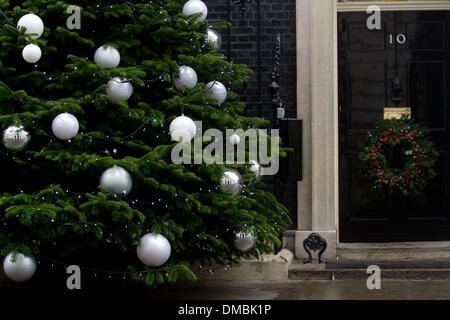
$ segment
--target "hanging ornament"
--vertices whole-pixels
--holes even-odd
[[[3,135],[3,143],[6,148],[12,150],[17,151],[24,147],[29,141],[30,139],[30,134],[26,131],[24,130],[23,126],[18,127],[16,126],[11,126],[4,130]]]
[[[216,49],[220,49],[222,44],[222,39],[219,33],[212,29],[208,29],[206,38],[208,43],[209,43]]]
[[[181,142],[190,142],[195,136],[197,129],[195,122],[190,118],[183,115],[178,117],[171,122],[169,130],[170,132],[172,141]]]
[[[255,247],[257,241],[257,237],[249,233],[240,232],[236,234],[236,237],[234,241],[234,246],[239,250],[242,252],[246,252],[249,251]]]
[[[77,118],[71,114],[66,112],[58,115],[54,119],[52,123],[52,130],[54,134],[58,139],[63,140],[69,140],[73,138],[77,135],[79,128],[79,124]]]
[[[186,85],[189,89],[193,89],[196,85],[198,80],[197,74],[194,69],[188,66],[181,66],[179,69],[179,73],[180,73],[179,77],[174,79],[174,81],[176,88],[180,91],[184,91]]]
[[[15,253],[15,261],[11,261],[14,255],[14,252],[10,252],[5,258],[3,264],[3,270],[7,277],[12,280],[16,282],[24,282],[32,278],[35,273],[36,269],[36,260],[32,257],[27,257],[20,253]]]
[[[119,51],[115,48],[109,45],[105,45],[100,47],[96,50],[94,57],[94,61],[98,64],[104,68],[114,68],[118,66],[119,66],[121,57]]]
[[[182,11],[184,15],[193,15],[199,13],[203,14],[198,18],[199,21],[203,21],[207,18],[208,11],[207,7],[203,1],[199,0],[190,0],[184,4]]]
[[[132,188],[132,179],[130,174],[123,168],[118,166],[114,166],[104,171],[100,179],[100,185],[110,191],[119,196],[125,196],[129,194]]]
[[[171,252],[171,246],[168,240],[163,235],[159,234],[149,233],[141,238],[141,244],[137,248],[137,253],[138,257],[142,263],[148,266],[154,267],[158,267],[166,263],[170,256]]]
[[[22,26],[26,28],[25,34],[29,36],[30,38],[34,40],[40,37],[42,34],[44,30],[44,26],[43,22],[40,17],[34,14],[26,14],[20,18],[17,24],[17,29],[21,30]]]
[[[256,182],[260,182],[262,180],[263,176],[263,169],[260,164],[256,161],[254,160],[250,160],[250,165],[251,163],[250,170],[251,172],[255,174],[255,178],[254,178]]]
[[[40,47],[34,44],[27,44],[29,45],[25,46],[22,52],[22,55],[25,61],[29,63],[35,63],[41,59],[42,53]]]
[[[108,82],[106,90],[107,95],[112,99],[116,101],[127,101],[131,96],[133,92],[133,88],[130,82],[129,83],[126,79],[122,79],[119,77],[115,77]]]
[[[226,100],[227,96],[227,91],[224,85],[221,83],[217,81],[211,81],[204,87],[204,89],[209,91],[206,93],[206,97],[211,100],[213,100],[212,104],[215,105],[220,105]]]
[[[229,139],[230,143],[233,145],[237,145],[239,144],[241,140],[239,135],[235,134],[232,134]]]
[[[235,170],[231,170],[224,172],[224,173],[221,178],[220,185],[221,189],[229,191],[235,195],[237,195],[241,193],[243,188],[242,183],[242,178],[239,172]]]

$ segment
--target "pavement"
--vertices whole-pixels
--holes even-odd
[[[450,280],[433,280],[407,281],[403,280],[381,281],[381,290],[368,290],[366,281],[348,280],[345,281],[256,281],[234,282],[216,281],[197,283],[188,283],[181,285],[176,285],[149,291],[147,295],[149,299],[162,300],[450,300]]]
[[[109,281],[104,283],[88,282],[79,290],[68,290],[63,282],[56,288],[32,285],[28,283],[20,284],[0,285],[0,297],[50,296],[87,298],[94,297],[101,297],[108,299],[162,301],[225,300],[289,300],[293,301],[316,300],[450,300],[450,280],[381,280],[381,289],[369,290],[365,280],[311,280],[259,281],[210,281],[177,283],[154,288],[128,281]]]

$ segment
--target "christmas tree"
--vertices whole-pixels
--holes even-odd
[[[267,124],[265,120],[241,116],[245,106],[231,90],[248,79],[251,72],[245,66],[231,63],[219,51],[220,37],[214,29],[225,24],[207,24],[207,6],[199,0],[107,1],[77,1],[77,6],[58,0],[8,1],[0,0],[2,26],[0,33],[2,48],[0,52],[0,120],[3,130],[3,147],[1,151],[0,228],[0,246],[5,274],[13,280],[24,281],[33,276],[36,266],[35,261],[48,259],[106,271],[121,270],[132,278],[154,284],[185,278],[195,279],[191,262],[211,260],[226,265],[237,262],[242,256],[271,251],[289,222],[286,210],[259,180],[261,172],[258,163],[237,164],[173,163],[172,149],[181,145],[194,149],[192,139],[198,127],[193,121],[202,121],[202,130],[250,129]],[[234,143],[242,139],[234,134]]]

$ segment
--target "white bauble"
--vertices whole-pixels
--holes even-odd
[[[193,89],[197,84],[198,79],[197,74],[194,69],[188,66],[181,66],[179,69],[180,74],[179,77],[174,79],[174,83],[176,87],[178,90],[183,91],[185,86],[191,89]]]
[[[222,190],[224,190],[229,191],[235,195],[237,195],[241,193],[243,188],[242,181],[242,177],[238,171],[236,170],[231,170],[224,172],[224,173],[221,178],[220,182],[220,186]]]
[[[118,66],[119,66],[121,57],[119,51],[115,48],[109,45],[104,46],[100,47],[96,50],[94,57],[94,61],[98,64],[104,68],[114,68]]]
[[[44,30],[44,26],[43,22],[40,17],[34,14],[26,14],[20,18],[17,24],[17,28],[20,30],[21,26],[26,28],[25,34],[30,36],[30,38],[35,39],[39,38],[42,34]]]
[[[29,45],[25,46],[22,52],[22,55],[25,61],[29,63],[35,63],[41,59],[42,53],[40,47],[34,44],[27,44]]]
[[[62,113],[55,117],[52,123],[52,130],[54,134],[58,139],[65,140],[69,140],[73,138],[77,135],[79,128],[79,124],[77,118],[73,115],[69,113]]]
[[[128,82],[124,79],[121,79],[120,77],[116,77],[108,81],[106,91],[107,95],[112,99],[116,101],[127,101],[131,96],[133,92],[133,88],[130,82]]]
[[[18,127],[16,126],[11,126],[4,130],[3,135],[3,143],[6,148],[12,150],[16,151],[19,150],[27,144],[30,139],[30,134],[26,131],[24,130],[23,126]]]
[[[5,258],[3,264],[3,270],[7,277],[12,280],[16,282],[24,282],[32,278],[35,273],[36,269],[36,260],[32,257],[27,257],[20,253],[16,253],[16,260],[12,263],[11,259],[14,253],[10,252]]]
[[[171,135],[172,141],[183,142],[190,142],[195,136],[197,129],[195,122],[190,118],[183,115],[178,117],[171,122],[170,126],[169,131]]]
[[[169,242],[163,235],[159,234],[149,233],[141,238],[141,244],[137,248],[137,253],[138,257],[142,263],[148,266],[155,267],[163,265],[169,259],[171,252],[171,246]]]
[[[208,43],[210,43],[214,48],[219,49],[221,48],[222,40],[222,39],[219,33],[212,29],[208,29],[206,38]]]
[[[221,83],[217,81],[211,81],[204,88],[204,89],[209,91],[205,94],[208,99],[214,100],[211,104],[217,105],[221,105],[226,100],[227,96],[227,91],[224,85]]]
[[[255,247],[257,241],[257,237],[249,233],[240,232],[236,234],[236,237],[234,242],[234,246],[239,250],[242,252],[246,252],[249,251]]]
[[[130,174],[123,167],[115,166],[106,170],[105,170],[101,176],[100,181],[100,185],[110,191],[119,196],[125,196],[129,194],[132,188],[132,179]]]
[[[234,134],[230,136],[229,140],[232,145],[237,145],[239,144],[241,140],[239,135],[235,134]]]
[[[199,21],[203,21],[206,19],[208,12],[207,5],[206,7],[205,3],[200,0],[190,0],[184,4],[182,12],[184,13],[182,14],[191,15],[199,13],[203,13],[202,14],[198,19]]]

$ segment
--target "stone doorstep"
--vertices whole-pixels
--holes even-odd
[[[338,244],[336,254],[339,259],[352,260],[407,260],[430,259],[443,259],[450,258],[450,242],[445,241],[443,242],[416,242],[394,243],[350,243]]]
[[[265,255],[261,256],[261,259],[243,260],[240,263],[225,270],[223,267],[216,264],[204,265],[199,269],[200,263],[194,264],[193,269],[200,281],[221,281],[225,280],[230,281],[258,280],[275,281],[289,280],[288,273],[289,267],[293,260],[294,256],[292,252],[286,249],[282,249],[277,255]],[[212,268],[213,273],[209,272]]]
[[[326,269],[325,264],[309,264],[305,265],[302,261],[296,260],[292,262],[289,268],[289,280],[367,280],[370,274],[368,274],[366,269]],[[385,280],[450,280],[450,269],[381,269],[381,278]]]

